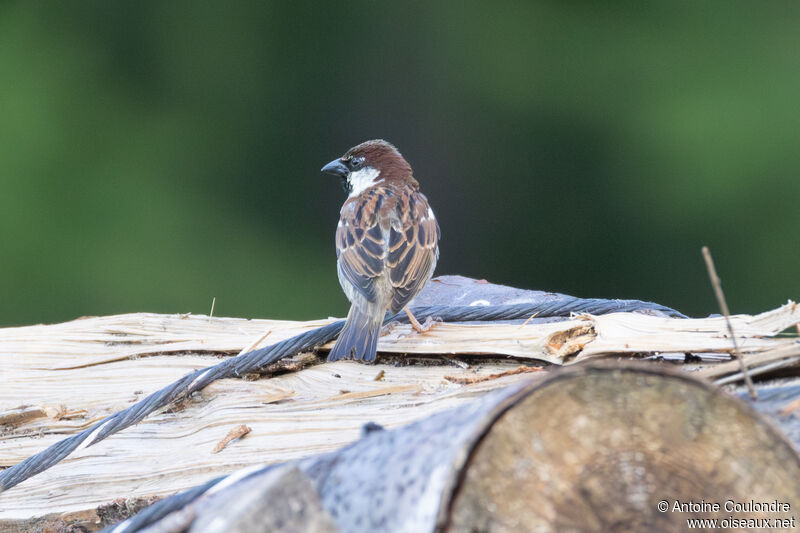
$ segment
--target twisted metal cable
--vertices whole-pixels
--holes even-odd
[[[56,464],[75,451],[95,444],[113,434],[139,422],[154,411],[204,388],[215,380],[236,377],[259,370],[279,360],[322,345],[335,338],[344,326],[343,319],[271,345],[237,356],[210,367],[194,371],[123,410],[109,416],[81,432],[66,438],[0,473],[0,493],[43,471]],[[604,314],[628,311],[657,311],[673,317],[687,318],[677,311],[661,305],[635,300],[619,300],[585,299],[565,296],[555,301],[488,306],[455,306],[439,305],[413,307],[412,312],[418,319],[435,318],[447,322],[512,320],[529,317],[534,314],[538,317],[561,317],[576,313]],[[387,318],[387,322],[409,320],[403,312]]]
[[[635,300],[584,299],[570,296],[561,296],[556,300],[547,302],[523,303],[505,305],[475,306],[456,306],[440,305],[415,307],[410,309],[417,319],[438,318],[445,322],[476,321],[496,321],[526,318],[534,314],[539,318],[566,317],[576,313],[584,313],[598,315],[608,314],[616,312],[649,311],[659,312],[673,318],[688,318],[681,313],[663,305]],[[403,311],[388,320],[406,322],[409,318]]]

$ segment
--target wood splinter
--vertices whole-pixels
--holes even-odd
[[[518,368],[504,372],[483,376],[466,377],[447,375],[443,378],[453,383],[460,384],[471,384],[483,382],[501,378],[503,377],[525,373],[538,372],[543,371],[542,367],[519,366]]]
[[[230,431],[215,447],[212,452],[214,454],[218,453],[224,449],[228,444],[234,440],[241,438],[251,432],[251,428],[244,424],[241,424]]]

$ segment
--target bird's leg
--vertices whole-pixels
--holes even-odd
[[[408,307],[405,307],[404,310],[408,317],[412,327],[416,332],[420,333],[424,333],[430,329],[434,322],[430,317],[426,320],[424,325],[419,323],[415,316],[413,315]]]

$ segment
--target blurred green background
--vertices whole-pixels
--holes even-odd
[[[4,2],[0,7],[0,325],[61,321],[81,316],[139,311],[207,313],[216,296],[215,315],[303,319],[345,315],[348,305],[336,278],[333,236],[343,196],[337,179],[318,172],[322,165],[364,139],[383,137],[395,143],[409,160],[437,214],[443,234],[438,274],[457,273],[522,287],[558,291],[580,296],[648,299],[702,316],[717,310],[699,250],[703,244],[711,246],[733,312],[756,312],[800,296],[800,2],[678,1],[663,2],[219,2]]]

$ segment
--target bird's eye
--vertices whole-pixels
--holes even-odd
[[[361,168],[363,166],[364,162],[364,158],[363,157],[359,157],[357,158],[353,158],[349,161],[349,165],[352,171],[353,170],[357,170]]]

